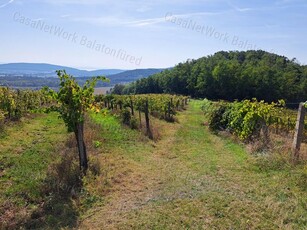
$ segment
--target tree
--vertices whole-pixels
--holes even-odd
[[[232,51],[228,52],[222,51],[212,55],[195,60],[188,60],[187,62],[181,63],[172,68],[139,80],[131,84],[126,84],[123,93],[126,94],[166,93],[188,95],[194,97],[205,97],[210,99],[239,100],[256,98],[265,100],[269,102],[283,98],[289,102],[295,102],[304,101],[307,96],[307,66],[299,65],[295,59],[291,61],[286,57],[259,50],[253,50],[249,51]]]
[[[125,85],[120,84],[116,84],[112,90],[111,91],[112,94],[122,95],[123,94],[123,90],[125,87]]]
[[[61,117],[64,121],[68,129],[68,132],[74,132],[76,139],[78,148],[79,156],[80,168],[85,175],[88,167],[88,161],[86,148],[84,140],[84,125],[85,113],[90,109],[94,109],[93,102],[94,104],[94,88],[98,80],[105,81],[108,79],[103,76],[94,77],[90,80],[87,80],[83,87],[79,86],[76,80],[73,76],[67,74],[65,70],[56,71],[58,76],[60,80],[60,88],[58,92],[48,89],[49,91],[57,101],[59,106],[54,109],[59,112]]]

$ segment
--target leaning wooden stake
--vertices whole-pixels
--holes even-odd
[[[132,99],[130,97],[130,105],[131,111],[131,115],[134,116],[134,108]]]
[[[304,103],[300,103],[298,113],[296,125],[294,138],[292,146],[292,153],[295,161],[298,161],[299,159],[300,148],[303,137],[304,122],[305,112],[305,108]]]
[[[83,122],[80,122],[76,124],[75,134],[77,142],[78,150],[79,154],[79,158],[80,168],[84,174],[85,175],[88,168],[88,161],[86,147],[84,140],[84,126]]]
[[[168,102],[168,110],[167,115],[168,113],[167,117],[167,121],[168,119],[170,122],[171,118],[171,102],[172,101]]]
[[[145,104],[145,114],[146,128],[147,132],[146,130],[147,136],[151,139],[153,139],[153,135],[150,128],[149,113],[148,99],[147,101],[146,99]]]
[[[142,124],[141,115],[141,110],[139,108],[139,124],[140,128],[142,128]]]

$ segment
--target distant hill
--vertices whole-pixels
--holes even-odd
[[[145,78],[151,75],[162,72],[165,69],[158,69],[150,68],[148,69],[141,69],[129,70],[119,73],[108,76],[108,77],[111,81],[112,84],[125,83],[127,83],[135,81],[142,78]]]
[[[55,70],[61,70],[65,69],[67,73],[68,73],[78,78],[78,83],[83,84],[90,77],[100,75],[105,75],[110,79],[110,83],[106,83],[98,82],[97,86],[101,87],[102,86],[112,87],[116,84],[124,84],[132,82],[137,80],[141,78],[145,78],[153,74],[159,73],[165,69],[144,69],[126,70],[128,71],[117,69],[105,69],[89,71],[63,66],[47,64],[23,63],[12,63],[10,64],[0,64],[0,86],[7,86],[20,88],[21,87],[35,88],[39,88],[43,86],[57,87],[59,83],[58,78],[57,80]]]
[[[140,79],[135,82],[125,86],[122,92],[127,94],[162,93],[167,93],[189,95],[193,97],[213,99],[221,99],[230,101],[256,98],[268,101],[276,101],[280,99],[285,99],[289,102],[297,102],[306,101],[307,97],[307,66],[299,64],[296,59],[290,59],[286,57],[260,50],[250,50],[248,51],[221,51],[211,55],[194,60],[189,60],[183,63],[180,63],[171,69],[168,69],[144,79]]]
[[[61,70],[65,69],[67,73],[68,73],[77,77],[84,77],[100,75],[108,75],[117,74],[122,72],[126,70],[116,69],[104,69],[91,71],[83,70],[78,69],[65,66],[56,65],[41,63],[10,63],[8,64],[0,64],[0,74],[15,74],[34,75],[40,77],[51,77],[56,76],[55,71],[57,70]]]

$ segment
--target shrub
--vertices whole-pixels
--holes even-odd
[[[131,114],[129,110],[126,108],[122,110],[120,114],[120,117],[123,124],[130,125],[131,118]]]
[[[216,105],[215,109],[212,110],[209,119],[209,129],[213,131],[224,130],[227,128],[227,123],[224,122],[223,117],[225,113],[227,110],[227,105],[223,103],[220,103]]]
[[[280,118],[280,114],[283,114],[284,110],[283,109],[284,102],[280,101],[277,103],[272,103],[270,104],[263,101],[258,102],[256,99],[250,100],[245,100],[241,102],[237,101],[233,103],[220,102],[216,103],[211,102],[205,99],[202,108],[203,110],[209,118],[209,127],[212,131],[223,130],[227,130],[234,134],[243,140],[250,140],[254,138],[259,138],[262,129],[266,139],[267,139],[268,131],[268,126],[272,124],[279,125],[286,122]]]
[[[1,109],[0,111],[0,132],[1,134],[4,130],[4,122],[5,116],[3,111]]]
[[[202,104],[201,108],[204,113],[205,117],[206,116],[210,115],[213,111],[215,107],[213,102],[207,99],[204,99],[202,103]]]
[[[136,117],[131,117],[130,124],[130,128],[133,129],[138,129],[139,125],[138,119],[134,118]]]
[[[95,148],[98,148],[102,146],[102,143],[99,141],[93,141],[93,144]]]

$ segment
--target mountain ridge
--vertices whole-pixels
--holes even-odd
[[[58,81],[57,76],[55,70],[63,70],[65,69],[67,73],[72,75],[77,78],[77,79],[82,85],[89,77],[103,75],[110,79],[110,83],[98,83],[99,86],[106,86],[110,87],[116,84],[126,84],[137,80],[141,78],[145,78],[149,76],[160,72],[165,69],[159,68],[137,69],[130,70],[112,69],[104,69],[88,71],[64,66],[44,63],[11,63],[7,64],[0,64],[0,86],[21,87],[33,87],[38,88],[46,85],[52,87],[58,86]]]
[[[100,69],[94,70],[88,71],[90,70],[84,70],[76,68],[65,66],[46,63],[32,63],[21,62],[17,63],[12,63],[0,64],[0,74],[25,74],[42,75],[50,77],[52,76],[56,76],[56,75],[55,71],[65,69],[68,73],[77,77],[85,77],[97,75],[111,75],[120,73],[125,71],[127,70],[119,69]]]

